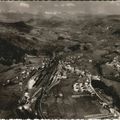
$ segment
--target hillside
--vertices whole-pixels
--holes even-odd
[[[37,65],[37,66],[42,65],[42,58],[49,58],[58,53],[62,52],[69,56],[69,55],[73,57],[76,56],[80,56],[80,63],[75,62],[73,66],[79,66],[84,69],[84,68],[88,70],[93,74],[101,76],[102,80],[106,85],[111,87],[117,94],[119,99],[120,95],[119,91],[120,89],[120,71],[119,67],[120,63],[120,39],[119,41],[120,33],[120,16],[81,16],[83,17],[78,16],[76,20],[72,19],[67,20],[59,17],[54,17],[45,19],[38,18],[34,19],[34,18],[27,20],[23,20],[15,22],[5,22],[1,21],[0,24],[0,80],[0,84],[1,88],[0,93],[1,97],[0,101],[0,118],[9,118],[9,116],[14,117],[13,112],[11,114],[9,107],[11,107],[11,104],[15,102],[15,106],[12,106],[12,110],[14,111],[17,105],[17,102],[21,95],[19,85],[20,79],[12,79],[21,73],[21,71],[32,66]],[[7,83],[7,80],[11,80],[13,82],[5,86],[2,85]],[[117,65],[114,69],[114,58]],[[30,56],[27,59],[26,56]],[[3,108],[4,104],[6,106]]]

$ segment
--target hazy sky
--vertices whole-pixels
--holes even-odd
[[[24,12],[36,14],[40,12],[44,13],[46,15],[53,15],[66,13],[71,14],[79,13],[84,14],[120,14],[120,1],[109,1],[105,2],[93,1],[36,1],[32,2],[20,1],[22,2],[14,1],[10,1],[8,2],[0,2],[0,12],[19,12],[23,13]]]

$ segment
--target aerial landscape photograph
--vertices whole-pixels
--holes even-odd
[[[29,118],[32,119],[104,119],[120,119],[120,1],[6,1],[8,2],[2,1],[0,4],[0,119],[18,119],[16,118],[25,119]]]

